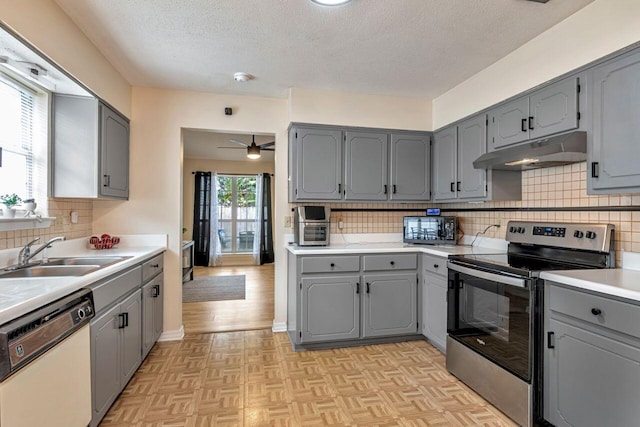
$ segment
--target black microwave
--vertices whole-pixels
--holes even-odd
[[[403,242],[407,243],[426,244],[456,244],[457,238],[457,221],[456,217],[450,216],[405,216],[403,222]]]

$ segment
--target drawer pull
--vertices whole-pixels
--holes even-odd
[[[393,262],[392,260],[390,263],[391,266],[394,266],[395,264],[394,260]]]
[[[435,269],[439,268],[439,265],[438,264],[434,264],[433,266]]]
[[[150,267],[155,268],[159,268],[159,264],[151,264]]]
[[[592,314],[596,316],[601,315],[602,313],[602,311],[600,309],[596,308],[592,308],[591,311]]]
[[[336,264],[332,263],[331,262],[330,267],[334,268],[332,267],[335,267],[335,265]]]

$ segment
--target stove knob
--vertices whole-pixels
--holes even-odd
[[[525,228],[523,227],[519,227],[518,229],[518,233],[523,234],[524,234],[525,230]]]
[[[584,237],[584,233],[582,231],[576,230],[574,233],[574,237],[578,238],[582,238]]]
[[[510,233],[514,233],[516,230],[516,228],[512,226],[510,228],[509,226],[509,231]]]
[[[596,233],[591,231],[587,231],[585,237],[589,239],[595,239],[596,235]]]
[[[79,308],[77,311],[77,315],[79,319],[84,319],[86,314],[85,315],[85,310],[83,308]]]

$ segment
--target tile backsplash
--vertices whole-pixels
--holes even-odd
[[[51,238],[58,236],[64,236],[70,239],[88,236],[92,233],[93,211],[93,201],[86,199],[74,199],[50,198],[48,201],[48,216],[55,217],[56,219],[51,227],[39,229],[33,229],[10,231],[0,231],[0,249],[4,249],[21,247],[36,237],[40,237],[41,241],[44,242]],[[78,222],[74,224],[71,223],[70,213],[73,211],[78,212]]]
[[[471,203],[449,203],[445,204],[431,203],[406,204],[358,203],[332,203],[328,204],[332,209],[345,208],[388,209],[416,209],[409,211],[392,211],[332,212],[331,225],[331,233],[402,233],[402,216],[423,215],[427,207],[439,207],[448,211],[442,215],[452,215],[457,216],[462,231],[467,235],[474,235],[492,224],[501,224],[499,229],[493,228],[487,231],[486,236],[505,239],[507,221],[514,220],[612,223],[616,228],[615,242],[617,264],[621,258],[620,251],[640,252],[640,194],[608,195],[586,195],[586,161],[570,165],[526,171],[522,174],[522,201]],[[586,211],[557,210],[539,211],[517,210],[523,208],[577,208],[586,209]],[[619,207],[621,206],[635,208],[630,211],[596,210],[605,207]],[[343,230],[338,229],[338,221],[343,221]],[[500,211],[499,208],[510,208],[510,211]],[[483,209],[475,212],[468,209]],[[467,211],[455,211],[455,209],[464,209]]]

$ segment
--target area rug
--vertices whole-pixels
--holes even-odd
[[[183,302],[221,301],[226,300],[245,300],[245,275],[231,275],[229,276],[197,277],[183,285]]]

